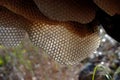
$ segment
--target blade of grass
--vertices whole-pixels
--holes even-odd
[[[94,69],[93,73],[92,80],[95,80],[95,75],[97,71],[97,70],[101,69],[105,72],[105,76],[108,80],[112,80],[112,78],[106,69],[107,68],[102,65],[97,65]]]

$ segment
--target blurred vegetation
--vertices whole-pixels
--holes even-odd
[[[79,79],[80,80],[120,80],[120,44],[109,36],[109,35],[106,34],[103,29],[99,31],[101,32],[100,36],[101,34],[101,43],[99,47],[96,52],[95,52],[89,57],[85,60],[83,62],[84,67],[80,70]]]
[[[95,80],[95,76],[97,72],[97,69],[100,73],[101,72],[103,73],[100,75],[105,76],[103,77],[107,80],[113,80],[110,74],[109,75],[109,70],[108,69],[110,68],[108,68],[103,65],[97,65],[94,69],[93,73],[92,80]]]
[[[81,66],[81,64],[72,66],[69,66],[61,65],[57,63],[53,60],[41,49],[33,46],[27,37],[26,38],[18,47],[12,48],[5,48],[4,46],[0,46],[0,80],[61,80],[78,80],[79,72],[79,70]]]

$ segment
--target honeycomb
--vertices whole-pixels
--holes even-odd
[[[94,16],[87,15],[84,19],[80,16],[77,16],[77,11],[73,14],[75,15],[70,14],[74,11],[71,11],[69,15],[64,18],[61,18],[65,15],[62,13],[59,14],[61,15],[57,15],[56,18],[58,17],[58,18],[62,15],[64,15],[60,18],[62,19],[66,19],[65,21],[59,20],[50,19],[50,18],[40,11],[40,8],[37,8],[37,6],[34,2],[33,0],[15,0],[11,1],[7,0],[2,0],[2,3],[0,3],[0,45],[2,45],[6,47],[15,47],[19,45],[24,38],[27,33],[29,37],[29,38],[34,45],[38,47],[43,49],[46,53],[59,63],[67,65],[71,65],[75,64],[80,63],[80,61],[84,59],[94,52],[98,47],[100,43],[99,33],[97,25],[93,25],[91,26],[85,23],[92,21],[93,17]],[[72,17],[70,20],[70,15],[72,15]],[[82,20],[77,20],[77,17],[80,19]],[[78,9],[79,5],[78,7],[74,7],[77,9]],[[85,4],[87,4],[90,2],[86,3],[85,1]],[[82,11],[79,13],[82,14]],[[61,2],[61,6],[63,5]],[[69,13],[70,9],[69,11],[66,13]],[[71,2],[69,3],[72,4]],[[88,11],[87,14],[89,11],[88,9]],[[94,14],[94,9],[93,12]]]

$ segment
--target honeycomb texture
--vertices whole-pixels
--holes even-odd
[[[1,6],[3,6],[15,13],[20,15],[28,19],[29,20],[34,21],[38,20],[45,19],[45,17],[39,10],[33,1],[34,0],[11,0],[13,1],[9,0],[3,0],[2,3],[3,5]]]
[[[93,6],[91,1],[87,0],[34,0],[42,13],[46,16],[50,18],[51,19],[61,21],[76,21],[81,23],[85,23],[83,24],[91,22],[95,17],[95,13],[94,6]],[[77,16],[74,16],[75,15]]]
[[[79,63],[82,60],[95,51],[99,45],[100,41],[99,42],[99,37],[98,33],[97,26],[90,26],[87,24],[82,24],[78,22],[75,22],[76,20],[72,22],[70,21],[54,21],[44,16],[44,14],[42,14],[33,1],[34,0],[12,0],[14,1],[6,0],[2,0],[2,4],[0,1],[0,44],[1,44],[7,47],[17,46],[23,40],[26,33],[28,34],[30,39],[33,44],[39,47],[44,49],[46,52],[48,54],[54,59],[58,62],[62,64],[70,65]],[[87,20],[88,18],[88,22],[90,21],[89,18],[87,17],[84,19]],[[81,17],[76,14],[75,15],[79,17]],[[79,13],[82,14],[82,13],[83,12]]]
[[[59,24],[55,25],[56,24],[46,24],[43,22],[41,23],[33,23],[35,24],[28,32],[29,36],[31,40],[34,44],[35,45],[44,49],[51,57],[57,61],[62,64],[69,65],[76,64],[80,62],[82,60],[86,58],[86,56],[88,56],[95,51],[98,47],[100,42],[99,41],[98,31],[92,32],[92,33],[88,35],[87,33],[90,33],[88,29],[87,31],[83,29],[86,33],[86,36],[81,36],[78,34],[85,34],[80,32],[76,33],[74,33],[80,30],[79,28],[79,30],[75,29],[76,30],[70,31],[72,30],[68,28],[71,26],[74,26],[72,25],[62,24],[64,25]],[[76,26],[78,27],[87,27],[85,26],[80,24],[78,25]],[[76,28],[75,26],[74,28]]]
[[[9,12],[8,11],[8,10],[3,9],[5,8],[0,7],[0,44],[4,45],[6,47],[11,47],[18,46],[18,44],[20,44],[24,37],[26,33],[24,29],[21,28],[25,25],[24,24],[23,21],[24,23],[24,21],[18,17],[14,15]]]
[[[95,3],[106,12],[110,15],[112,16],[116,14],[119,14],[120,16],[120,0],[94,0]]]

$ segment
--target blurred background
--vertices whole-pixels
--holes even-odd
[[[108,35],[107,35],[103,29],[102,27],[100,30],[101,42],[100,46],[94,53],[84,60],[79,64],[71,66],[68,66],[62,65],[58,63],[53,60],[41,49],[34,47],[30,42],[27,36],[26,35],[25,41],[24,39],[21,45],[15,48],[9,48],[9,49],[2,46],[0,46],[0,80],[94,80],[93,78],[93,74],[95,78],[95,80],[120,80],[120,58],[120,44],[113,39]],[[98,68],[95,66],[99,66],[100,65],[105,68],[101,69],[100,67],[97,71],[96,69],[95,75],[94,75],[95,68]],[[111,75],[112,79],[110,79],[110,77]],[[107,74],[109,75],[106,75]]]

